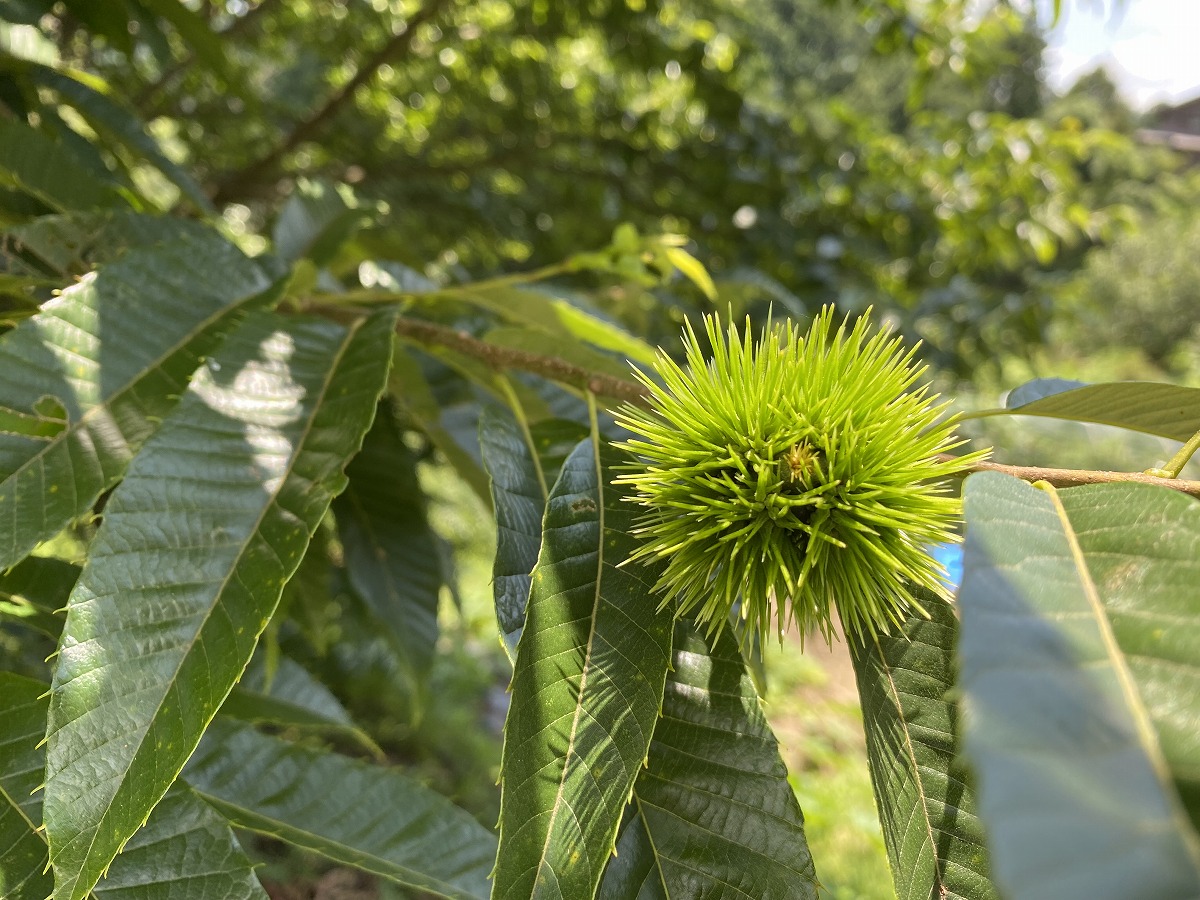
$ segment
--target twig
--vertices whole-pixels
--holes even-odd
[[[640,383],[589,370],[561,359],[487,343],[465,332],[408,317],[399,317],[396,332],[416,343],[427,346],[443,346],[472,357],[497,370],[518,369],[571,385],[599,396],[645,407],[650,403],[648,390]],[[1065,469],[1011,465],[987,461],[974,464],[968,472],[992,471],[1007,474],[1028,482],[1045,481],[1056,487],[1067,487],[1105,483],[1135,483],[1164,487],[1200,498],[1200,482],[1149,475],[1144,473]]]
[[[408,317],[399,317],[396,330],[402,336],[424,346],[443,346],[471,357],[496,370],[515,369],[528,372],[591,392],[599,396],[644,406],[648,404],[648,396],[642,384],[603,373],[594,372],[557,357],[551,357],[488,343],[478,339],[467,332]]]
[[[404,30],[393,36],[361,65],[351,78],[306,119],[300,122],[270,151],[243,169],[231,173],[222,180],[213,199],[214,205],[219,205],[237,197],[246,185],[252,184],[265,174],[270,172],[287,153],[317,133],[321,128],[361,86],[372,80],[380,68],[405,52],[411,44],[420,26],[436,17],[448,3],[448,0],[433,0],[406,21]]]
[[[1028,482],[1044,481],[1061,488],[1104,483],[1137,483],[1169,488],[1192,496],[1200,498],[1200,481],[1194,481],[1154,476],[1139,472],[1119,472],[1096,470],[1077,470],[1011,465],[992,462],[979,462],[974,465],[971,471],[995,471],[1010,475]]]

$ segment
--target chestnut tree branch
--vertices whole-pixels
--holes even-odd
[[[418,319],[403,316],[398,319],[397,331],[403,338],[422,346],[442,346],[471,357],[498,371],[517,369],[589,391],[599,397],[644,407],[650,404],[648,390],[638,382],[591,371],[562,359],[487,343],[465,332]],[[1200,498],[1200,481],[1159,477],[1143,473],[1083,470],[1013,465],[984,461],[972,465],[970,472],[993,471],[1007,474],[1028,482],[1044,481],[1059,488],[1102,483],[1137,483],[1164,487]]]

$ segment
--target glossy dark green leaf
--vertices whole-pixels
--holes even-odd
[[[129,842],[92,895],[99,900],[171,900],[184,896],[193,900],[265,900],[266,896],[225,821],[185,786],[177,785],[164,798],[146,824]],[[44,752],[39,745],[44,731],[47,708],[46,684],[7,673],[0,673],[0,895],[8,900],[45,900],[54,885],[46,866],[48,853],[44,836],[35,831],[41,820],[41,796],[34,792],[44,773]]]
[[[0,617],[8,617],[40,631],[56,641],[61,631],[63,615],[69,595],[80,573],[80,567],[63,560],[36,556],[27,558],[8,571],[0,573]]]
[[[185,784],[176,784],[166,794],[146,823],[127,843],[93,893],[97,900],[177,900],[182,897],[197,900],[267,900],[268,896],[255,875],[252,864],[238,844],[226,820]]]
[[[615,858],[609,865],[599,897],[609,900],[706,897],[715,900],[800,900],[817,897],[818,883],[804,833],[803,820],[774,736],[762,712],[759,698],[732,633],[728,630],[709,641],[687,620],[676,623],[672,667],[663,697],[662,715],[655,729],[646,766],[638,777],[633,795],[633,814],[622,829]]]
[[[586,427],[575,421],[548,419],[532,424],[520,423],[511,415],[488,405],[481,416],[479,438],[485,466],[491,479],[493,504],[497,523],[497,551],[493,566],[494,603],[504,645],[511,659],[515,659],[516,647],[524,621],[532,573],[541,543],[542,520],[549,486],[553,485],[568,454],[586,434]]]
[[[618,835],[613,857],[608,863],[597,897],[601,900],[669,900],[657,863],[654,847],[647,832],[645,823],[634,802],[627,808]]]
[[[611,483],[609,450],[600,455],[591,440],[584,440],[569,456],[549,497],[539,558],[533,574],[525,627],[518,646],[502,762],[500,842],[493,898],[508,900],[529,897],[591,898],[612,850],[624,806],[648,752],[670,660],[672,614],[652,592],[655,574],[627,559],[635,543],[629,532],[634,511]]]
[[[480,444],[486,469],[489,475],[497,528],[497,547],[493,567],[493,592],[498,624],[505,648],[512,660],[516,659],[516,648],[524,622],[532,572],[541,543],[541,526],[549,485],[538,465],[528,435],[511,415],[489,406],[485,408],[480,420]]]
[[[332,497],[345,486],[343,467],[359,446],[385,382],[393,318],[380,314],[347,329],[326,321],[257,313],[232,335],[196,376],[176,410],[143,448],[107,505],[87,563],[71,597],[56,667],[48,721],[46,824],[56,875],[55,898],[81,899],[169,787],[243,669]]]
[[[24,191],[56,210],[85,210],[124,205],[123,200],[112,185],[95,177],[82,166],[69,149],[44,134],[16,121],[0,119],[0,182]]]
[[[961,732],[954,687],[958,622],[951,604],[925,593],[920,599],[931,618],[909,617],[901,634],[870,639],[850,646],[862,705],[870,770],[898,900],[989,900],[998,896],[990,880],[986,843],[970,778],[961,760]]]
[[[1136,897],[1189,898],[1200,895],[1200,840],[1176,785],[1193,783],[1199,756],[1194,724],[1200,709],[1196,688],[1200,665],[1195,586],[1200,576],[1200,504],[1168,489],[1142,485],[1096,485],[1062,491],[1042,490],[999,473],[981,473],[967,480],[964,497],[968,525],[960,600],[962,623],[959,651],[967,754],[979,780],[979,811],[988,831],[994,877],[1003,894],[1018,900],[1101,900]]]
[[[43,780],[44,753],[36,747],[44,734],[46,709],[46,684],[6,672],[0,672],[0,896],[12,900],[46,900],[53,887],[53,879],[46,870],[47,850],[45,840],[34,831],[41,823],[41,797],[34,793]]]
[[[218,720],[184,772],[189,783],[237,826],[261,832],[403,885],[446,897],[478,900],[487,896],[487,878],[494,859],[496,843],[491,833],[450,801],[393,769],[371,765],[329,752],[299,746],[255,732],[252,728]]]
[[[0,570],[9,567],[91,507],[96,498],[119,478],[135,452],[173,406],[202,357],[249,304],[266,302],[269,282],[258,266],[213,232],[201,232],[206,237],[136,250],[68,289],[0,339],[0,401],[7,415],[62,426],[45,435],[33,435],[30,429],[0,431],[0,520],[6,523],[0,534]],[[61,418],[50,412],[55,405],[66,415]]]
[[[334,507],[350,585],[378,621],[394,650],[413,691],[418,691],[425,681],[433,661],[438,634],[438,600],[444,579],[437,541],[426,519],[425,499],[418,482],[415,455],[406,446],[389,407],[382,405],[362,448],[347,470],[349,481],[346,491],[335,501]]]
[[[969,414],[967,418],[1001,415],[1030,415],[1110,425],[1184,442],[1200,429],[1200,388],[1152,382],[1118,382],[1098,384],[1086,384],[1058,379],[1040,379],[1017,388],[1010,394],[1006,408],[986,410]]]
[[[283,655],[274,661],[274,671],[268,673],[265,655],[261,647],[220,709],[221,714],[245,721],[322,732],[341,733],[354,739],[372,753],[382,757],[381,749],[353,720],[348,712],[334,694],[297,662]]]

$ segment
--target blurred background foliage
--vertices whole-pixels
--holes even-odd
[[[113,256],[129,235],[107,218],[70,233],[46,226],[47,214],[122,208],[214,221],[250,254],[271,253],[325,291],[446,285],[550,267],[558,297],[671,348],[683,319],[713,307],[762,319],[770,311],[802,318],[829,301],[850,312],[872,307],[922,349],[938,382],[964,405],[995,405],[998,392],[1034,375],[1195,380],[1200,372],[1200,172],[1179,154],[1137,141],[1142,121],[1099,70],[1059,96],[1044,82],[1044,30],[1020,2],[952,0],[178,0],[0,0],[0,318],[14,322],[45,295],[45,282]],[[410,409],[399,410],[452,576],[442,590],[443,636],[427,703],[396,690],[390,654],[353,609],[334,536],[311,558],[286,599],[292,624],[267,637],[330,684],[392,757],[410,762],[491,825],[507,667],[497,644],[488,583],[494,531],[478,496],[468,486],[474,425],[466,382],[443,364],[424,358]],[[784,740],[830,897],[891,897],[868,783],[848,671],[837,659],[773,655],[770,717]],[[1003,433],[998,423],[976,426],[1007,461],[1146,468],[1171,448],[1068,440],[1052,424]],[[705,296],[703,280],[651,278],[620,245],[662,232],[681,233],[714,278],[715,298]],[[494,323],[445,302],[435,315],[477,333]],[[578,271],[560,261],[612,243],[611,264]],[[0,633],[5,655],[45,654]],[[1066,442],[1090,458],[1054,456]],[[577,402],[555,393],[547,406]]]
[[[437,0],[283,0],[62,2],[6,0],[0,6],[0,99],[7,114],[68,143],[83,168],[119,185],[123,180],[158,209],[215,207],[249,250],[259,250],[287,195],[308,189],[346,207],[327,264],[333,276],[353,279],[362,260],[392,260],[437,279],[456,280],[552,263],[580,250],[603,246],[617,223],[686,234],[722,289],[720,303],[759,312],[770,301],[794,313],[833,299],[848,308],[884,308],[940,368],[962,376],[1046,342],[1050,323],[1080,305],[1077,277],[1097,278],[1095,252],[1161,221],[1192,218],[1198,179],[1171,152],[1135,142],[1137,121],[1102,72],[1085,77],[1064,96],[1054,96],[1043,83],[1043,32],[1020,4],[881,0],[589,0],[585,3]],[[652,300],[627,286],[610,289],[606,308],[654,339],[673,335],[675,314],[699,300],[685,291]],[[170,160],[194,178],[200,197],[143,160],[133,141],[143,122]]]

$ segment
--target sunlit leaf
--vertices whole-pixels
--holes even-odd
[[[672,615],[653,594],[654,574],[627,559],[634,545],[630,532],[633,511],[611,484],[609,450],[601,455],[590,439],[576,446],[549,495],[539,559],[534,569],[525,625],[518,647],[502,759],[501,834],[493,898],[540,897],[545,890],[561,897],[592,897],[614,844],[623,809],[649,748],[670,660]]]
[[[632,808],[618,840],[616,857],[609,864],[599,896],[605,900],[703,897],[718,900],[800,900],[817,897],[818,882],[804,832],[803,819],[773,735],[760,708],[759,698],[733,635],[728,629],[709,642],[688,620],[676,623],[672,666],[646,764],[634,787]]]
[[[654,349],[620,327],[574,305],[566,300],[536,289],[528,288],[463,286],[455,289],[453,296],[495,313],[509,322],[533,327],[546,333],[581,339],[603,349],[618,353],[645,365],[652,365],[655,359]]]
[[[134,251],[68,289],[0,339],[0,402],[9,413],[30,417],[52,400],[66,414],[67,426],[47,437],[0,431],[0,520],[6,523],[0,534],[0,570],[10,566],[89,508],[102,491],[112,486],[161,418],[172,409],[197,364],[248,305],[268,303],[270,283],[259,267],[211,231],[203,240],[180,241]]]
[[[144,447],[106,507],[102,524],[70,601],[54,677],[48,722],[46,824],[56,876],[55,897],[79,900],[87,894],[124,841],[131,836],[170,785],[251,656],[256,642],[333,496],[344,487],[343,465],[359,446],[385,381],[394,318],[383,314],[346,329],[326,321],[258,313],[230,337],[195,378],[175,412]]]

